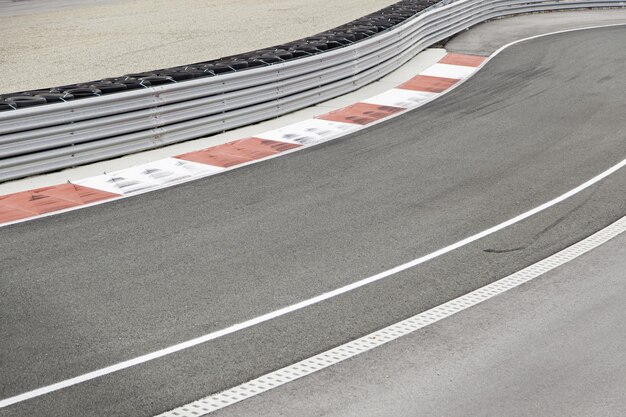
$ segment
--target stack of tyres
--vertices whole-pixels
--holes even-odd
[[[167,75],[158,75],[153,72],[148,72],[146,73],[138,73],[128,74],[124,76],[128,79],[136,79],[140,81],[145,81],[150,83],[150,86],[155,86],[174,83],[176,82],[171,76]]]
[[[230,73],[234,72],[235,71],[232,67],[227,64],[223,63],[207,63],[201,67],[202,69],[215,75]]]
[[[71,88],[60,91],[60,92],[70,94],[75,98],[83,98],[101,96],[102,92],[100,89],[94,88],[88,86],[84,87],[80,87]]]
[[[195,77],[192,73],[179,69],[170,69],[166,70],[155,71],[155,76],[164,77],[168,77],[177,82],[193,79]]]
[[[73,95],[65,92],[61,93],[44,92],[40,92],[35,95],[37,97],[41,97],[45,99],[47,103],[54,103],[65,102],[70,101],[74,99]]]
[[[51,103],[57,103],[69,101],[74,99],[74,95],[67,93],[48,90],[33,90],[31,91],[1,95],[0,96],[0,111],[31,107]]]
[[[269,53],[261,55],[260,55],[258,59],[266,64],[275,64],[273,63],[283,62],[283,60],[277,56],[273,54]]]
[[[245,69],[251,67],[249,60],[248,60],[243,57],[240,59],[224,60],[222,63],[230,67],[232,70],[237,71]]]
[[[7,103],[4,99],[0,99],[0,111],[14,110],[16,108],[8,102]]]
[[[151,85],[149,81],[136,79],[131,77],[120,77],[116,78],[110,78],[102,80],[102,82],[109,82],[113,84],[121,84],[125,86],[127,90],[132,90],[146,88],[150,87]],[[93,84],[97,86],[97,83]]]
[[[87,87],[92,89],[99,90],[101,94],[107,94],[129,90],[126,84],[118,82],[104,81],[90,83]]]
[[[205,70],[196,66],[189,66],[185,67],[180,70],[181,72],[185,72],[189,74],[194,78],[198,78],[210,76],[214,76],[215,75],[212,71]]]
[[[4,103],[8,104],[11,108],[16,109],[31,107],[40,105],[48,103],[46,99],[42,97],[26,94],[12,94],[1,96]]]

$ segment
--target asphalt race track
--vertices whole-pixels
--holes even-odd
[[[613,417],[626,415],[624,388],[626,384],[626,342],[624,301],[626,288],[623,284],[626,267],[626,236],[622,235],[594,250],[524,285],[367,353],[221,410],[214,415],[221,417],[253,416],[396,417],[435,416],[458,417],[474,416],[549,417],[559,416],[578,417],[600,416]]]
[[[6,335],[0,355],[1,399],[7,398],[218,330],[386,270],[470,236],[555,198],[623,160],[626,154],[625,111],[626,27],[615,27],[555,35],[524,42],[503,52],[471,79],[442,98],[412,112],[353,135],[300,152],[169,189],[0,229],[0,317],[0,334]],[[620,170],[598,184],[529,219],[417,267],[314,306],[158,360],[1,409],[0,416],[47,415],[153,415],[258,376],[408,317],[514,272],[580,240],[626,214],[626,174]]]

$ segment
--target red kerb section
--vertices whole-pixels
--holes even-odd
[[[397,113],[405,111],[405,109],[397,107],[380,105],[365,103],[356,103],[356,104],[339,109],[323,115],[317,116],[317,119],[362,125],[365,125],[390,116]]]
[[[301,145],[251,137],[208,148],[206,149],[176,156],[176,158],[199,163],[222,167],[229,167],[256,160],[263,158],[301,146]]]
[[[397,88],[416,91],[421,91],[437,93],[441,93],[451,87],[459,81],[458,79],[454,79],[441,77],[436,77],[423,75],[419,75],[398,86]]]
[[[475,67],[479,66],[488,58],[480,56],[468,55],[461,54],[449,53],[439,61],[439,63],[446,64],[464,66]]]
[[[42,188],[1,196],[0,197],[0,223],[5,223],[47,213],[87,204],[119,197],[119,195],[72,184],[63,184],[60,185]]]

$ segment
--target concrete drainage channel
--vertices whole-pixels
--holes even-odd
[[[378,12],[327,32],[280,46],[213,61],[55,88],[4,95],[0,104],[0,138],[0,181],[16,179],[125,155],[205,136],[273,118],[351,92],[395,70],[425,48],[480,22],[496,17],[529,12],[597,7],[624,7],[623,1],[565,1],[469,0],[436,2],[404,0]]]

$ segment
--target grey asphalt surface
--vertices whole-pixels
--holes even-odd
[[[430,105],[370,129],[314,148],[199,181],[121,201],[0,229],[0,333],[1,399],[174,344],[268,312],[402,264],[525,212],[571,189],[622,160],[626,154],[623,92],[626,88],[625,28],[614,28],[560,35],[531,41],[505,51],[468,82]],[[543,213],[492,236],[386,280],[304,310],[172,356],[0,410],[0,415],[151,415],[245,381],[408,317],[507,275],[576,242],[626,214],[626,175],[620,171],[588,190]]]
[[[366,417],[385,416],[404,417],[429,416],[590,417],[614,417],[626,415],[626,266],[626,235],[622,235],[597,249],[522,286],[375,350],[220,411],[215,416],[287,416]]]
[[[619,24],[626,22],[626,9],[609,9],[607,10],[594,10],[572,11],[537,13],[505,17],[479,24],[459,34],[446,43],[445,48],[450,52],[473,54],[488,56],[506,44],[522,39],[547,33],[593,26]]]

